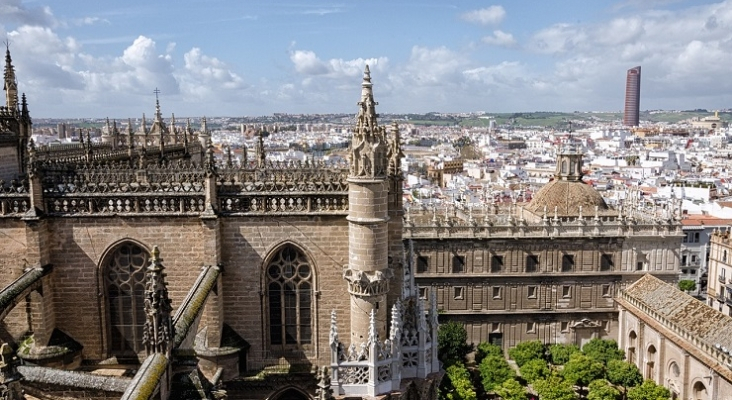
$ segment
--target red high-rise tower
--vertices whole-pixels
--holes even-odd
[[[627,126],[639,126],[640,96],[641,72],[641,67],[637,66],[628,70],[627,73],[626,84],[626,88],[623,123]]]

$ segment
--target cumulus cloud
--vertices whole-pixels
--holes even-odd
[[[505,9],[499,5],[494,5],[486,8],[470,11],[462,14],[461,17],[465,21],[482,25],[496,25],[503,21],[506,14]]]
[[[56,21],[49,7],[27,7],[23,5],[21,0],[0,0],[0,22],[16,24],[44,26],[50,26],[55,25]]]
[[[510,47],[515,46],[517,42],[511,33],[507,33],[500,30],[495,30],[491,36],[486,36],[482,38],[482,42],[491,45],[503,47]]]

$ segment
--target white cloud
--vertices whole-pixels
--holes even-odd
[[[0,22],[8,22],[26,25],[47,26],[52,26],[57,23],[49,7],[27,7],[23,5],[21,0],[0,0]]]
[[[503,47],[511,47],[517,44],[515,39],[511,33],[504,32],[500,30],[495,30],[492,36],[486,36],[482,38],[482,42],[487,44],[492,45]]]
[[[506,14],[505,9],[499,5],[494,5],[486,8],[470,11],[462,14],[461,18],[468,22],[484,25],[496,25],[503,21]]]

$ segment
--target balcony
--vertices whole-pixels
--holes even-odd
[[[725,296],[723,292],[721,292],[716,295],[717,302],[724,303],[725,301]]]
[[[718,278],[719,282],[724,284],[726,281],[726,279],[724,275],[719,275]]]

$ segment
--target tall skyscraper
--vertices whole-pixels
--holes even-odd
[[[637,66],[628,70],[627,72],[625,101],[624,112],[624,117],[623,121],[625,126],[639,126],[640,95],[641,73],[641,67]]]

